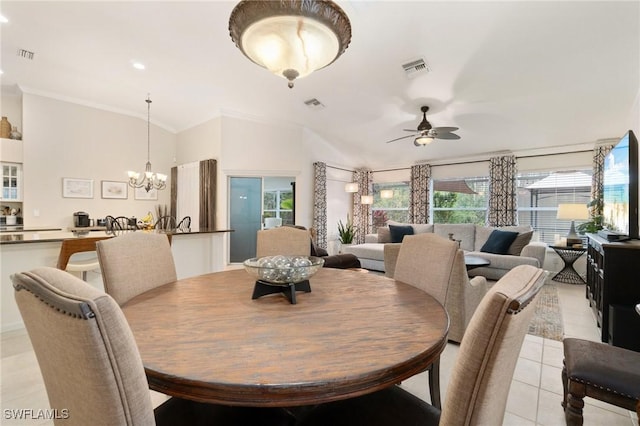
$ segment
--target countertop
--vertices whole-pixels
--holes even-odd
[[[91,231],[85,235],[79,236],[70,231],[63,231],[58,229],[56,230],[32,230],[8,233],[10,232],[0,233],[0,245],[9,244],[37,243],[50,242],[59,242],[65,239],[74,238],[110,236],[103,231]],[[211,229],[195,230],[188,231],[175,231],[170,233],[174,236],[218,233],[233,232],[233,230],[225,229]],[[154,231],[135,231],[138,232],[156,232]]]

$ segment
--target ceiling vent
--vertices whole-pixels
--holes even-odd
[[[431,71],[431,70],[423,58],[420,58],[409,61],[402,65],[403,69],[408,78],[413,78],[419,75],[425,74]]]
[[[315,97],[304,102],[306,106],[307,106],[311,109],[316,110],[321,110],[325,108],[324,104],[323,104],[317,99]]]
[[[30,60],[33,60],[34,54],[35,53],[24,49],[18,49],[17,55],[20,57]]]

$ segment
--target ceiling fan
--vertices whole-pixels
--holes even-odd
[[[427,106],[422,106],[421,110],[423,114],[423,118],[416,129],[403,129],[404,131],[408,131],[414,133],[411,135],[405,136],[388,141],[386,142],[389,143],[408,138],[415,137],[414,142],[414,146],[425,146],[431,143],[435,139],[446,139],[451,140],[460,139],[460,136],[450,132],[458,131],[458,127],[433,127],[426,118],[426,113],[430,108]]]

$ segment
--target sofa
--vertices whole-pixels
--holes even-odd
[[[471,224],[405,224],[390,221],[389,225],[404,227],[411,226],[414,235],[425,232],[431,232],[446,238],[451,238],[459,242],[461,248],[465,253],[484,258],[491,262],[489,266],[474,268],[469,271],[469,276],[483,276],[490,280],[498,280],[514,267],[523,264],[530,265],[541,268],[544,263],[546,248],[544,243],[530,241],[534,230],[529,226],[490,227]],[[378,271],[385,272],[385,263],[395,265],[396,259],[385,259],[384,244],[400,244],[392,243],[391,234],[389,226],[378,228],[377,234],[366,234],[364,244],[342,246],[342,252],[353,254],[358,257],[363,268]],[[482,251],[483,247],[494,230],[518,232],[518,235],[509,248],[507,254],[499,254]]]

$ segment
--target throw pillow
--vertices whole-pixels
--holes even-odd
[[[508,250],[508,255],[514,255],[519,256],[526,245],[530,242],[533,235],[533,230],[528,232],[524,232],[519,234],[518,235],[510,246]]]
[[[378,243],[390,243],[391,241],[391,237],[389,227],[381,227],[377,228],[378,239]]]
[[[486,242],[482,247],[480,251],[483,252],[498,254],[508,254],[509,248],[519,234],[517,232],[494,230],[490,235]]]
[[[390,234],[392,243],[401,243],[405,235],[414,235],[413,229],[410,225],[406,226],[389,225]]]

